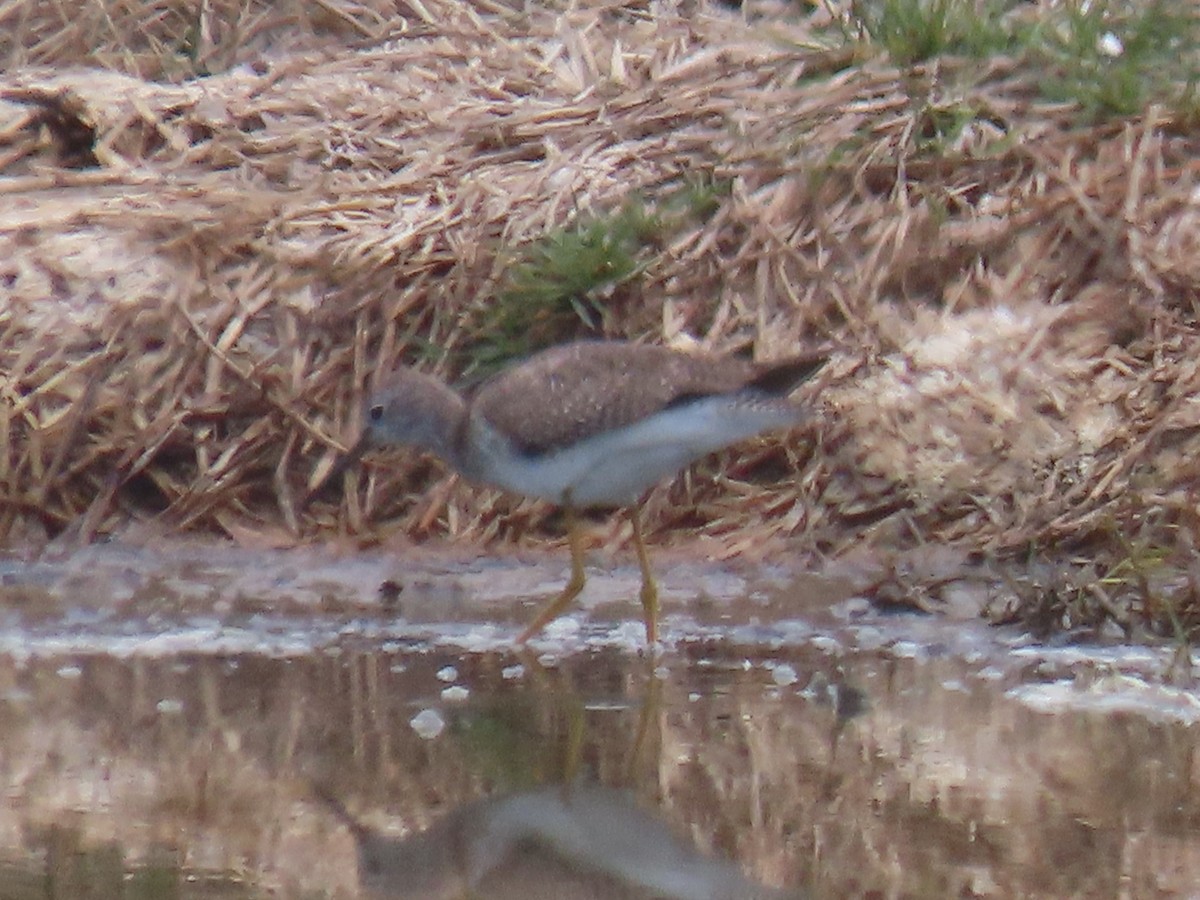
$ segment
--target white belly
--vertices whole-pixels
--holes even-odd
[[[649,488],[671,476],[695,460],[749,436],[794,425],[800,420],[800,411],[779,405],[755,406],[720,397],[703,400],[663,412],[631,426],[598,435],[556,452],[535,457],[510,453],[506,443],[496,440],[487,442],[492,450],[473,460],[471,476],[507,490],[561,504],[569,494],[572,504],[578,507],[625,505],[634,501]]]

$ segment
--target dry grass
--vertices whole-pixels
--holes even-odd
[[[830,5],[757,17],[694,4],[521,6],[493,2],[257,3],[88,2],[69,20],[51,0],[26,0],[0,8],[0,361],[0,537],[11,546],[65,533],[85,541],[137,518],[282,542],[333,530],[371,539],[379,529],[508,540],[541,529],[545,508],[429,480],[429,466],[402,458],[352,471],[305,510],[300,500],[324,479],[359,427],[359,403],[379,372],[421,354],[452,374],[466,366],[519,248],[584,217],[602,217],[630,202],[662,204],[699,176],[724,188],[714,214],[680,223],[647,252],[638,275],[598,297],[606,333],[781,356],[801,342],[833,339],[842,349],[820,382],[820,423],[810,435],[752,446],[726,458],[722,478],[687,477],[657,495],[659,534],[707,534],[732,553],[774,534],[803,556],[948,545],[984,558],[1081,560],[1109,604],[1128,591],[1153,626],[1194,610],[1195,477],[1200,409],[1198,174],[1193,136],[1180,114],[1152,105],[1140,116],[1086,124],[1072,104],[1040,99],[1034,73],[1007,56],[917,63],[902,70],[829,38]],[[1124,564],[1142,576],[1103,580]]]

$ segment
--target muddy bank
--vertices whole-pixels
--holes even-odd
[[[369,546],[395,530],[504,548],[542,543],[556,533],[549,508],[462,487],[411,455],[375,459],[327,485],[326,478],[360,430],[363,396],[401,363],[467,381],[526,352],[586,334],[778,359],[819,341],[837,348],[829,368],[803,397],[816,411],[813,427],[710,460],[653,497],[647,521],[653,544],[701,537],[733,555],[775,540],[806,561],[950,546],[971,557],[1073,570],[1065,581],[1033,584],[1014,615],[1052,631],[1094,626],[1186,638],[1195,623],[1193,463],[1200,439],[1193,148],[1189,113],[1192,62],[1168,44],[1149,58],[1104,56],[1094,35],[1175,33],[1142,20],[1143,4],[1093,6],[1079,16],[1051,1],[971,13],[971,24],[997,41],[943,47],[932,61],[899,53],[860,4],[656,4],[652,10],[582,2],[568,8],[429,0],[412,9],[366,0],[332,15],[215,0],[202,11],[131,2],[115,17],[65,17],[53,0],[30,0],[0,13],[10,41],[0,48],[0,296],[0,543],[11,546],[121,534],[131,521],[290,545],[346,534]],[[1095,95],[1050,96],[1066,72],[1083,65],[1079,89],[1124,71],[1114,95],[1145,83],[1144,105],[1098,109]],[[1197,26],[1190,13],[1169,19],[1184,37]],[[909,591],[923,603],[937,582],[913,582]]]

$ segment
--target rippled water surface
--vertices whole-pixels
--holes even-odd
[[[1170,649],[1045,647],[1017,632],[932,617],[884,615],[834,582],[684,563],[664,567],[666,645],[653,657],[642,649],[634,570],[618,567],[590,582],[585,605],[524,652],[512,647],[518,625],[562,577],[561,559],[465,561],[309,552],[261,553],[185,545],[163,548],[97,547],[51,561],[0,565],[0,898],[665,897],[1200,897],[1200,788],[1196,767],[1200,705],[1192,691],[1167,686]]]

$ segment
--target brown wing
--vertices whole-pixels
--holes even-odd
[[[616,342],[575,342],[546,350],[484,382],[472,399],[471,409],[509,437],[522,452],[537,456],[606,430],[631,424],[685,400],[735,392],[752,384],[769,393],[787,394],[776,382],[784,380],[784,367],[798,367],[794,360],[779,366],[759,366],[739,358],[695,356],[663,347]],[[804,378],[820,367],[820,362],[805,361],[796,373]],[[789,377],[788,390],[798,378]]]

